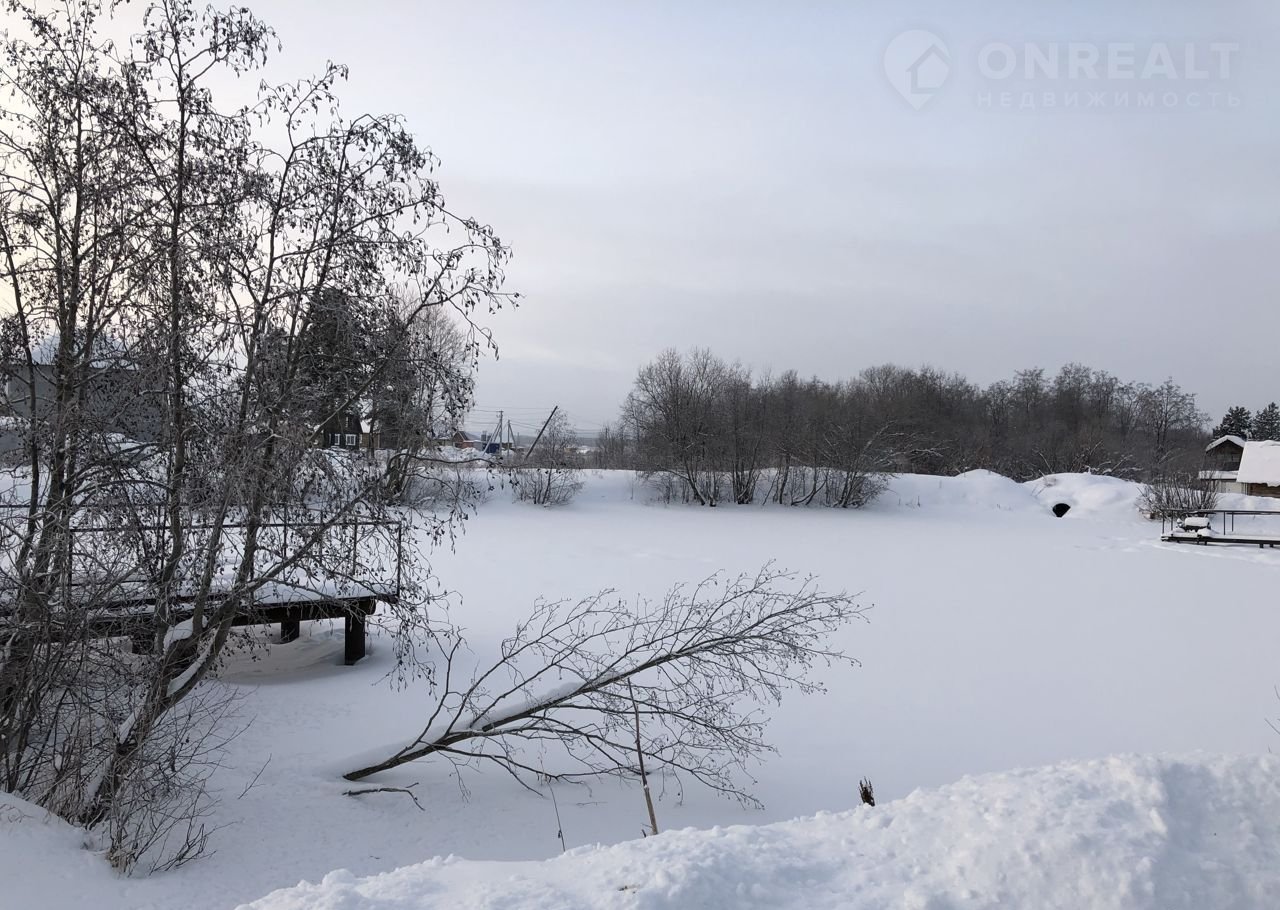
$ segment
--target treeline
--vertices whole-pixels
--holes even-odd
[[[861,505],[879,491],[884,473],[903,472],[950,475],[983,467],[1022,481],[1058,472],[1093,472],[1142,481],[1193,471],[1201,464],[1207,418],[1197,407],[1195,397],[1170,379],[1158,386],[1124,381],[1106,372],[1071,363],[1052,376],[1033,368],[983,388],[959,375],[925,367],[875,366],[840,382],[800,378],[796,371],[761,376],[701,349],[682,354],[670,349],[639,371],[617,427],[607,427],[598,440],[596,461],[599,466],[634,468],[665,484],[670,494],[698,503],[774,501],[797,504]]]
[[[1242,406],[1229,407],[1223,419],[1213,430],[1211,434],[1214,438],[1230,435],[1248,439],[1273,441],[1280,440],[1280,406],[1276,402],[1272,402],[1255,413]]]

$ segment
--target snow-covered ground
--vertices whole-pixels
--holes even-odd
[[[251,905],[252,910],[421,910],[427,906],[463,910],[596,910],[609,907],[660,910],[901,908],[908,910],[967,908],[1222,910],[1271,907],[1280,886],[1280,761],[1274,758],[1173,760],[1133,756],[972,778],[890,804],[769,825],[685,830],[610,847],[584,848],[542,863],[490,863],[438,859],[362,880],[338,871],[320,882],[278,892]]]
[[[62,826],[0,807],[0,878],[15,906],[224,910],[341,868],[327,896],[300,891],[263,907],[358,907],[361,890],[378,906],[700,906],[681,887],[744,895],[719,905],[963,907],[996,905],[1098,907],[1255,906],[1249,889],[1269,882],[1258,857],[1280,870],[1276,827],[1275,765],[1263,760],[1132,758],[972,780],[890,802],[970,775],[1127,753],[1264,753],[1280,742],[1266,721],[1277,718],[1280,550],[1170,546],[1134,509],[1135,485],[1105,478],[1063,474],[1025,485],[977,471],[959,478],[900,476],[878,504],[863,510],[658,506],[625,474],[593,475],[576,503],[555,510],[510,503],[500,491],[471,521],[455,552],[433,557],[444,583],[462,593],[454,614],[481,655],[507,633],[537,595],[574,598],[607,587],[650,597],[718,570],[753,571],[766,561],[819,576],[824,587],[860,591],[871,622],[849,626],[838,642],[863,665],[825,673],[829,694],[784,701],[768,734],[780,751],[754,770],[764,810],[750,810],[668,780],[656,809],[664,830],[773,823],[821,812],[843,813],[775,827],[674,834],[545,864],[437,863],[358,886],[353,879],[453,854],[471,861],[538,860],[560,854],[556,808],[569,848],[635,840],[646,818],[639,791],[617,782],[556,789],[554,803],[492,773],[457,776],[443,763],[403,767],[376,782],[414,788],[426,812],[398,793],[343,797],[352,756],[412,732],[427,700],[418,692],[389,690],[384,678],[392,660],[387,640],[374,638],[371,657],[355,668],[342,667],[340,631],[321,623],[304,628],[304,640],[229,666],[222,678],[241,689],[247,726],[215,780],[221,792],[214,857],[150,880],[117,880]],[[1040,899],[1087,868],[1098,875],[1073,901]],[[857,808],[858,777],[870,776],[882,804],[873,810]],[[504,883],[516,875],[532,883],[530,894],[503,904]],[[1061,521],[1049,511],[1059,501],[1073,506]],[[492,885],[463,899],[478,877]],[[768,898],[781,887],[793,904]]]

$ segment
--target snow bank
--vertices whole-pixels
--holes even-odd
[[[541,863],[482,863],[443,858],[364,879],[336,871],[319,882],[279,891],[245,907],[255,910],[482,910],[629,908],[696,910],[727,907],[808,910],[872,908],[1026,908],[1204,910],[1271,906],[1280,886],[1280,759],[1207,757],[1182,759],[1131,756],[971,778],[886,805],[765,826],[676,831],[610,847],[585,848]]]
[[[1070,517],[1097,517],[1133,520],[1138,516],[1137,503],[1143,484],[1113,477],[1080,473],[1066,473],[1047,476],[1022,484],[1046,510],[1061,502],[1071,506]],[[1274,510],[1280,507],[1275,499],[1234,493],[1219,493],[1217,509]]]
[[[980,514],[1000,512],[1051,516],[1051,508],[1059,502],[1067,502],[1076,518],[1086,516],[1134,518],[1140,487],[1137,483],[1108,476],[1089,474],[1058,474],[1023,483],[992,471],[977,469],[954,476],[901,474],[892,476],[886,491],[868,507],[870,511],[885,512],[914,511]],[[618,503],[630,500],[650,505],[662,505],[656,493],[645,485],[633,472],[621,471],[587,471],[584,489],[574,502],[577,507]]]
[[[1045,509],[1051,509],[1055,504],[1064,503],[1071,507],[1070,517],[1098,516],[1110,516],[1137,519],[1137,501],[1141,488],[1140,484],[1114,477],[1079,473],[1047,475],[1024,485]]]
[[[873,508],[893,508],[898,506],[925,509],[960,509],[972,511],[1014,511],[1023,512],[1038,508],[1033,497],[1019,483],[1005,476],[986,470],[974,470],[955,476],[903,474],[894,476],[890,481],[888,490],[873,504]]]
[[[952,477],[924,475],[899,475],[892,480],[889,489],[876,504],[882,507],[959,508],[975,513],[995,511],[1042,514],[1051,517],[1053,506],[1063,502],[1070,507],[1069,516],[1076,518],[1089,516],[1115,518],[1131,521],[1137,518],[1136,505],[1141,486],[1134,482],[1108,476],[1079,473],[1047,475],[1036,480],[1020,483],[1002,475],[984,470],[974,470]]]
[[[121,884],[101,857],[88,849],[86,832],[70,825],[36,806],[7,793],[0,792],[0,881],[3,894],[0,905],[17,908],[64,908],[100,906],[101,896],[121,890]]]

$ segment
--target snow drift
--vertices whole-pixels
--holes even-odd
[[[1138,521],[1137,502],[1142,485],[1114,477],[1085,474],[1050,474],[1022,485],[1047,509],[1060,502],[1069,506],[1072,517],[1111,516]]]
[[[610,847],[584,848],[545,862],[503,863],[438,859],[364,879],[336,871],[318,883],[282,890],[246,906],[250,910],[499,910],[626,908],[698,910],[727,907],[777,910],[1007,908],[1224,910],[1266,907],[1280,891],[1280,759],[1271,756],[1246,758],[1126,756],[966,779],[881,806],[770,825],[675,831]]]

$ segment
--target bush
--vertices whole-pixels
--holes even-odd
[[[657,500],[669,505],[673,503],[692,504],[701,496],[700,504],[714,506],[722,500],[727,478],[724,472],[706,470],[694,472],[692,480],[676,471],[664,470],[639,471],[638,475],[644,484],[654,491],[654,495]]]
[[[523,466],[511,469],[510,480],[515,500],[529,502],[535,505],[563,505],[571,502],[583,486],[581,467],[565,464],[556,466]]]
[[[1143,485],[1138,498],[1138,509],[1150,519],[1173,517],[1183,513],[1216,509],[1218,502],[1218,492],[1212,482],[1205,482],[1184,476],[1180,477],[1164,477]]]
[[[422,459],[403,472],[398,491],[392,491],[391,500],[399,504],[433,511],[455,507],[462,503],[481,503],[487,500],[489,491],[492,487],[488,465],[467,461],[454,463]]]
[[[536,505],[562,505],[570,502],[583,487],[581,460],[576,441],[576,434],[564,413],[555,413],[545,426],[538,442],[526,457],[526,461],[510,470],[510,480],[516,501],[530,502]]]
[[[833,470],[827,472],[825,491],[825,498],[828,506],[842,508],[861,508],[871,502],[888,488],[890,474],[863,470]]]

